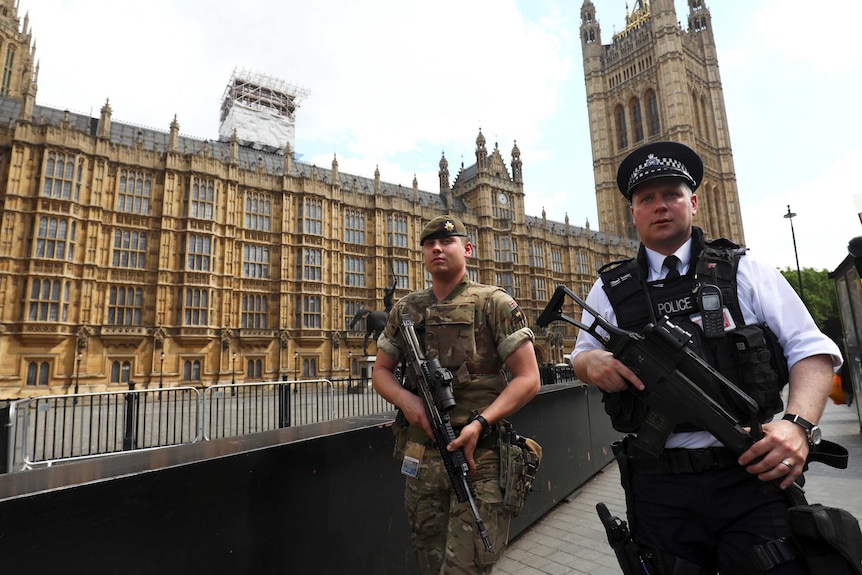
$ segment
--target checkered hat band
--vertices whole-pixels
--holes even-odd
[[[658,173],[666,173],[669,175],[678,175],[682,176],[688,180],[694,182],[685,165],[681,162],[672,158],[657,158],[651,154],[644,163],[637,167],[632,173],[629,179],[628,189],[630,189],[640,180],[647,176]]]

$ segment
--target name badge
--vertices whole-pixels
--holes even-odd
[[[424,445],[408,441],[405,450],[405,455],[402,462],[401,473],[407,476],[415,478],[418,477],[421,461],[424,455],[425,447]]]

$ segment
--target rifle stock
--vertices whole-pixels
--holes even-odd
[[[437,359],[425,360],[420,350],[420,344],[411,318],[404,317],[399,329],[404,342],[408,365],[407,376],[418,391],[434,434],[434,440],[442,459],[458,502],[469,501],[477,527],[486,550],[491,551],[493,547],[488,532],[478,511],[472,484],[468,477],[469,467],[461,449],[450,453],[445,447],[457,437],[452,427],[449,412],[455,405],[451,387],[453,376],[449,370],[441,366]]]

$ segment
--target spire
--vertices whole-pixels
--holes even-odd
[[[448,163],[444,152],[439,163],[439,167],[440,169],[438,173],[439,179],[439,190],[441,194],[442,194],[450,189]]]
[[[100,111],[99,133],[99,137],[105,139],[109,139],[110,137],[112,117],[112,108],[107,97],[106,100]]]
[[[517,183],[523,183],[522,168],[522,163],[520,159],[520,151],[515,140],[512,150],[512,161],[511,163],[512,167],[512,171],[513,181]]]
[[[596,48],[601,49],[601,29],[596,17],[595,7],[591,0],[585,0],[582,5],[581,10],[581,41],[584,48],[584,59],[587,59],[586,47],[592,50]]]
[[[486,166],[487,160],[486,140],[482,133],[481,128],[480,129],[476,141],[476,162],[477,170],[480,172],[484,170]]]
[[[339,174],[337,158],[334,152],[331,169],[331,173],[332,185],[337,186],[339,185]]]
[[[168,151],[172,151],[174,152],[178,151],[179,125],[176,113],[170,125],[169,140],[168,147]]]

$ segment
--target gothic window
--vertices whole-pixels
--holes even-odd
[[[151,176],[127,170],[123,170],[120,176],[117,203],[117,211],[125,213],[144,215],[150,215],[151,187]]]
[[[42,187],[42,197],[78,201],[83,168],[83,162],[78,165],[77,176],[75,172],[75,156],[53,152],[49,152],[47,156]],[[71,195],[74,186],[74,199]]]
[[[320,329],[321,325],[321,298],[317,296],[304,296],[302,299],[302,328],[309,329]]]
[[[552,249],[551,256],[551,271],[561,273],[563,270],[563,261],[562,254],[561,250],[557,249]]]
[[[317,358],[303,358],[302,365],[302,376],[307,377],[313,378],[317,376]]]
[[[590,274],[590,269],[588,261],[588,256],[586,252],[579,250],[575,252],[576,273],[581,274]]]
[[[641,142],[644,138],[644,132],[641,111],[640,102],[637,98],[633,98],[630,102],[630,112],[632,120],[634,135],[634,142]]]
[[[512,253],[513,251],[512,240],[510,236],[494,236],[494,261],[499,262],[509,262],[513,261]]]
[[[271,229],[271,219],[272,203],[270,197],[266,194],[254,193],[248,192],[245,197],[245,209],[244,220],[246,229],[264,232],[269,232]]]
[[[183,381],[200,381],[201,375],[201,364],[200,360],[186,360],[183,364]]]
[[[66,259],[73,260],[76,226],[76,222],[57,218],[40,217],[38,226],[35,257],[60,260]]]
[[[354,244],[365,245],[365,218],[360,212],[353,210],[347,210],[344,215],[344,242]]]
[[[658,134],[660,130],[659,114],[656,94],[654,90],[651,89],[646,92],[646,98],[648,115],[649,135],[654,136]]]
[[[625,149],[628,145],[628,136],[627,131],[625,109],[622,105],[618,105],[615,109],[615,125],[617,133],[617,145],[620,150]]]
[[[66,294],[62,294],[62,285],[59,280],[33,279],[31,285],[28,320],[32,321],[65,321],[68,301],[69,282],[66,283]],[[61,320],[61,301],[63,301],[62,316]]]
[[[242,309],[241,316],[241,327],[251,329],[267,329],[267,308],[268,302],[266,294],[253,294],[243,293],[241,300]]]
[[[470,267],[468,267],[467,270],[467,274],[469,279],[474,282],[479,282],[479,278],[478,269]]]
[[[6,53],[3,69],[2,82],[0,85],[0,95],[5,96],[10,96],[11,81],[14,71],[14,62],[16,51],[14,44],[8,43]]]
[[[247,362],[247,367],[246,378],[249,380],[262,380],[263,363],[261,359],[249,359]]]
[[[393,268],[395,277],[397,284],[397,288],[404,289],[409,289],[409,262],[405,260],[395,260],[393,263]]]
[[[345,256],[344,262],[345,274],[345,286],[356,287],[365,287],[365,271],[366,263],[364,258],[357,257]]]
[[[532,277],[530,278],[531,288],[531,295],[532,299],[541,301],[545,301],[548,299],[547,296],[545,278]]]
[[[147,245],[146,233],[142,232],[125,230],[116,230],[114,236],[114,242],[112,258],[113,267],[121,267],[143,269],[145,265]]]
[[[322,235],[323,212],[322,211],[322,201],[317,199],[307,199],[306,197],[300,207],[300,213],[303,220],[302,228],[304,234]]]
[[[216,212],[215,203],[215,185],[213,181],[207,181],[200,178],[193,178],[191,191],[189,216],[193,218],[212,220],[215,216]]]
[[[545,264],[544,255],[544,246],[532,240],[530,240],[528,245],[530,265],[532,267],[537,267],[544,268]]]
[[[702,127],[700,112],[700,108],[698,98],[696,94],[692,92],[692,108],[694,112],[694,116],[695,126],[696,133],[702,136],[703,132]]]
[[[270,258],[269,247],[260,245],[250,244],[243,244],[243,266],[242,270],[243,277],[258,279],[268,279],[270,276]]]
[[[123,286],[112,286],[109,291],[107,315],[107,323],[110,325],[133,326],[141,325],[142,309],[142,289],[138,288]]]
[[[514,278],[513,273],[509,272],[496,272],[496,285],[502,288],[508,293],[514,297]]]
[[[395,214],[390,214],[387,219],[387,236],[389,246],[400,247],[408,247],[407,234],[407,219],[405,215]]]
[[[208,236],[190,234],[187,239],[186,246],[186,251],[187,261],[186,270],[207,272],[211,271],[212,255],[212,239]]]
[[[322,281],[322,250],[317,249],[303,248],[303,262],[302,266],[303,272],[302,279],[309,281]]]
[[[709,130],[709,118],[705,95],[704,97],[703,95],[700,100],[703,122],[703,138],[708,141],[710,137]]]
[[[47,386],[49,381],[50,371],[50,364],[46,361],[40,362],[32,361],[28,363],[28,367],[26,379],[26,386],[34,386],[38,385]]]
[[[180,323],[187,326],[204,326],[209,325],[210,321],[209,314],[210,314],[211,300],[209,289],[196,289],[186,288],[185,295],[181,309],[180,308],[181,318]]]
[[[111,369],[110,382],[114,384],[124,383],[128,384],[130,380],[131,369],[131,365],[129,361],[113,361],[111,365]]]

